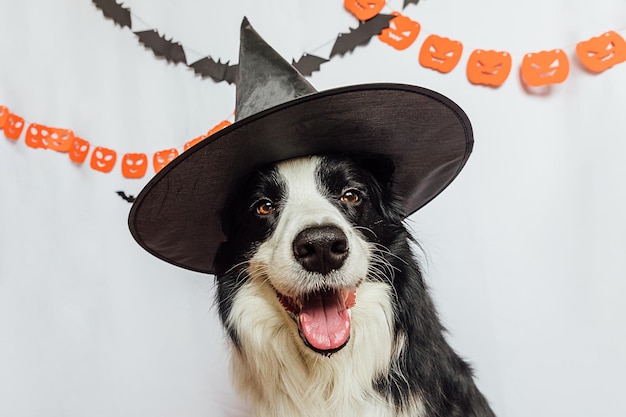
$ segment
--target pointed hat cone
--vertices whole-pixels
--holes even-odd
[[[241,26],[240,39],[240,46],[238,70],[236,81],[236,120],[240,120],[253,114],[305,95],[316,93],[317,91],[299,72],[262,39],[250,24],[245,17]]]

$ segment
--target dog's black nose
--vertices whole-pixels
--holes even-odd
[[[333,226],[319,226],[305,229],[298,234],[294,240],[293,245],[293,252],[296,259],[306,270],[313,272],[318,272],[324,274],[341,267],[348,255],[349,248],[347,238],[343,231],[337,227]]]

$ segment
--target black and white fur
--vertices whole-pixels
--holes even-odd
[[[215,262],[218,287],[219,313],[233,346],[232,369],[237,389],[250,401],[258,417],[376,416],[486,417],[494,416],[485,399],[475,386],[470,368],[447,344],[434,307],[410,247],[412,240],[404,225],[397,199],[389,189],[393,169],[380,161],[314,156],[285,161],[251,176],[243,187],[234,193],[222,219],[227,240],[221,247]],[[285,298],[295,305],[313,292],[330,291],[356,291],[356,303],[350,310],[351,324],[350,337],[345,346],[327,351],[313,348],[302,338],[296,314],[285,306]],[[295,242],[306,229],[333,231],[342,241],[339,260],[322,260],[312,266],[301,258]],[[321,241],[334,241],[325,234]]]

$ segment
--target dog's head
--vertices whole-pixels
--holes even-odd
[[[228,317],[236,291],[252,279],[271,290],[274,304],[282,305],[285,317],[292,318],[305,345],[320,353],[330,354],[345,346],[350,337],[351,309],[358,302],[357,291],[364,280],[388,280],[390,274],[381,273],[389,264],[386,257],[391,255],[389,248],[402,230],[402,216],[389,189],[393,167],[382,158],[358,160],[324,156],[299,158],[282,162],[254,174],[232,195],[230,204],[223,214],[223,224],[227,240],[221,247],[215,262],[218,285],[219,307],[223,321]]]

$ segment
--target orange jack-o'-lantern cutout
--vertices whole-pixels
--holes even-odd
[[[458,41],[436,35],[430,35],[424,42],[421,48],[419,56],[419,61],[422,66],[444,73],[450,72],[458,63],[462,54],[462,43]]]
[[[229,120],[224,120],[212,128],[205,134],[198,137],[186,143],[183,150],[185,151],[194,146],[208,137],[215,133],[232,124]]]
[[[195,138],[190,141],[186,142],[184,145],[184,151],[186,151],[208,137],[209,136],[208,134],[204,134]]]
[[[153,157],[153,164],[155,172],[158,173],[162,169],[169,163],[178,156],[179,152],[176,148],[168,149],[156,152]]]
[[[115,164],[117,156],[115,151],[107,148],[101,147],[96,147],[93,152],[91,158],[90,165],[92,169],[102,172],[106,173],[110,172],[113,168]]]
[[[146,154],[140,153],[128,153],[123,156],[121,163],[122,167],[122,173],[124,177],[129,178],[142,178],[145,174],[147,170],[148,160]]]
[[[503,84],[507,78],[511,70],[512,64],[512,60],[511,55],[507,52],[501,52],[490,50],[483,50],[479,49],[473,51],[468,59],[467,68],[467,76],[469,81],[474,84],[479,84],[498,87]]]
[[[23,118],[19,116],[9,112],[3,128],[6,138],[13,140],[17,140],[21,134],[24,128],[25,123]]]
[[[205,136],[207,136],[207,137],[215,133],[232,124],[230,121],[226,120],[224,120],[209,130]]]
[[[354,15],[358,19],[362,21],[368,20],[379,14],[386,2],[385,0],[344,0],[344,7]]]
[[[619,63],[626,61],[626,41],[617,33],[613,31],[609,31],[597,37],[594,37],[586,41],[579,42],[576,47],[576,52],[578,57],[585,67],[591,71],[598,73],[610,68]]]
[[[74,140],[74,135],[72,130],[66,129],[56,128],[52,128],[48,144],[48,148],[60,152],[68,152],[70,149]]]
[[[392,15],[396,16],[389,21],[389,26],[383,30],[378,36],[380,40],[398,50],[403,50],[409,47],[416,39],[420,31],[420,24],[397,12],[392,12]]]
[[[32,148],[44,148],[44,149],[48,147],[48,138],[50,134],[50,128],[39,124],[31,123],[27,129],[26,134],[25,141],[26,145]]]
[[[68,152],[71,160],[77,163],[82,164],[85,160],[90,148],[90,143],[83,139],[78,137],[74,137],[73,143]]]
[[[33,148],[42,148],[55,150],[61,152],[65,152],[69,151],[72,145],[74,138],[73,132],[68,129],[54,128],[34,123],[33,123],[27,128],[25,141],[26,145]]]
[[[5,106],[0,106],[0,128],[1,130],[4,126],[8,118],[9,114],[9,109]]]
[[[521,74],[522,78],[526,84],[533,87],[559,83],[563,82],[567,77],[569,73],[569,60],[566,53],[562,50],[556,49],[548,51],[542,51],[535,53],[529,53],[524,56],[521,66]]]

